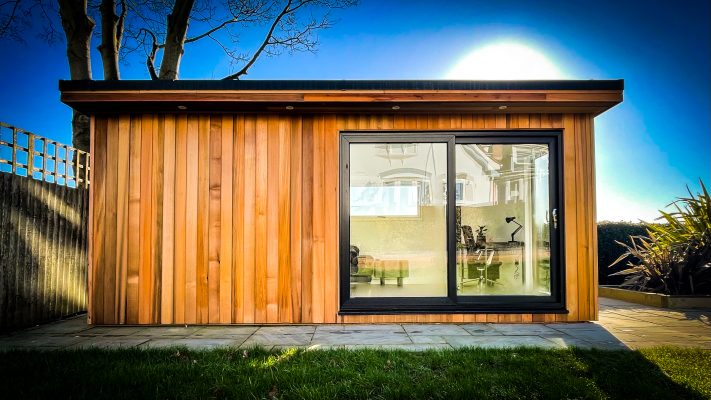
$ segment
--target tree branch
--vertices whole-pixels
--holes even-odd
[[[277,16],[273,22],[261,45],[251,58],[244,67],[236,73],[223,78],[225,80],[237,79],[241,76],[247,74],[248,69],[253,65],[264,50],[269,44],[275,30],[277,26],[283,17],[289,13],[292,2],[292,0],[289,0],[284,8]]]
[[[0,38],[5,37],[11,25],[14,21],[18,8],[20,4],[20,0],[15,0],[11,11],[7,18],[7,20],[0,28]],[[9,1],[0,5],[0,7],[4,7],[6,5],[12,3]]]
[[[186,38],[184,43],[186,44],[189,43],[194,42],[201,39],[205,37],[207,37],[219,30],[230,24],[234,23],[239,22],[235,17],[234,19],[225,21],[220,24],[217,26],[199,35],[190,38]]]
[[[127,8],[125,0],[121,0],[120,4],[122,10],[118,22],[116,38],[116,43],[120,48],[122,44],[122,39],[124,31],[125,21],[127,12]]]
[[[156,35],[151,31],[142,27],[139,32],[143,32],[145,36],[146,35],[150,35],[152,39],[152,48],[151,53],[147,55],[146,64],[149,73],[152,80],[157,80],[158,76],[155,69],[155,59],[157,52],[159,48]]]

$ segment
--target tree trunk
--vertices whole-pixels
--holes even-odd
[[[82,1],[70,0],[58,0],[59,11],[64,32],[66,36],[67,46],[67,55],[70,72],[70,79],[75,80],[91,80],[90,45],[91,37],[95,22],[87,15],[87,0]],[[72,122],[73,130],[73,137],[72,142],[74,147],[81,150],[89,151],[89,143],[90,137],[88,117],[75,111]]]
[[[171,13],[167,18],[167,30],[164,50],[159,75],[159,79],[168,80],[177,80],[180,62],[183,54],[184,46],[188,24],[190,14],[194,4],[194,0],[176,0],[175,4]]]
[[[101,33],[102,31],[101,44],[97,47],[101,54],[103,67],[104,80],[120,80],[118,62],[119,58],[119,54],[118,50],[120,45],[117,41],[119,34],[119,18],[116,12],[116,4],[114,0],[103,0],[100,6],[101,20]]]

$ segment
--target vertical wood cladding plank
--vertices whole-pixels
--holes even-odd
[[[152,302],[151,293],[152,282],[151,267],[152,262],[151,253],[151,249],[153,244],[151,239],[152,217],[152,184],[151,180],[152,176],[152,153],[153,119],[152,115],[146,114],[142,116],[141,155],[141,161],[143,172],[141,175],[141,195],[140,218],[140,251],[139,288],[139,323],[146,324],[151,322],[151,306]]]
[[[118,156],[118,119],[114,117],[107,118],[105,165],[105,212],[103,230],[104,228],[103,280],[104,284],[103,293],[104,323],[113,324],[117,322],[116,315],[116,276],[117,266],[116,261],[117,245],[117,216]]]
[[[475,129],[484,129],[485,123],[486,118],[485,115],[480,114],[472,115],[470,113],[469,118],[472,122],[472,128]],[[463,120],[464,122],[464,118],[463,116]]]
[[[245,185],[245,138],[244,121],[245,119],[243,115],[238,115],[233,118],[234,123],[233,130],[234,141],[233,154],[233,189],[234,189],[232,213],[233,222],[230,226],[232,230],[233,272],[233,280],[232,284],[234,305],[232,318],[234,323],[240,323],[244,321],[244,303],[245,265],[244,261],[245,245]]]
[[[161,279],[161,293],[160,324],[174,324],[174,300],[175,254],[176,250],[175,241],[175,213],[176,193],[175,189],[176,165],[176,122],[175,115],[167,114],[164,120],[163,177],[162,220]]]
[[[484,116],[483,127],[485,129],[491,129],[495,128],[496,118],[495,120],[495,115],[488,114]]]
[[[312,188],[313,194],[313,213],[312,218],[313,228],[312,251],[312,318],[314,323],[320,323],[324,322],[325,287],[324,264],[325,251],[324,235],[325,237],[324,184],[324,117],[320,115],[314,116],[313,143],[313,184]]]
[[[580,248],[583,252],[580,262],[582,270],[579,270],[581,290],[581,319],[584,311],[586,321],[596,319],[596,305],[595,290],[596,282],[594,278],[597,265],[593,263],[595,255],[596,242],[593,241],[593,230],[595,224],[594,213],[594,199],[591,195],[594,187],[594,176],[593,163],[591,159],[592,151],[592,134],[588,115],[579,113],[576,117],[580,133],[581,174],[583,178],[581,186],[581,196],[579,202],[585,205],[582,215],[583,228],[581,236],[585,244]]]
[[[165,128],[164,123],[165,115],[161,114],[153,117],[152,155],[153,159],[152,161],[151,194],[152,220],[151,235],[152,244],[151,251],[151,292],[150,317],[151,323],[160,323],[161,298],[162,254],[163,196],[163,179],[164,134]]]
[[[208,246],[208,323],[220,323],[220,280],[221,262],[220,258],[221,230],[221,190],[222,162],[222,115],[215,114],[210,117],[209,148],[209,179]]]
[[[596,223],[595,216],[595,200],[593,196],[595,183],[594,166],[594,153],[593,133],[589,116],[585,114],[581,114],[581,122],[585,131],[584,149],[586,158],[586,161],[584,166],[586,179],[585,192],[585,203],[587,204],[586,223],[587,257],[586,264],[586,275],[588,295],[587,301],[588,309],[588,320],[592,320],[597,319],[596,304],[596,276],[597,264],[594,263],[596,254],[596,242],[593,240]]]
[[[93,185],[93,218],[94,216],[92,259],[92,288],[93,298],[92,302],[94,314],[92,320],[95,324],[105,324],[104,311],[104,287],[105,255],[106,251],[104,238],[106,234],[105,227],[106,223],[105,212],[106,166],[106,157],[101,157],[92,158]],[[106,118],[96,118],[95,123],[93,141],[95,154],[106,154],[108,122]]]
[[[279,224],[284,221],[279,221],[279,169],[280,165],[279,160],[279,121],[277,116],[269,115],[267,119],[267,190],[266,203],[267,223],[266,284],[266,322],[273,323],[277,322],[279,313],[278,302],[279,256],[280,250]]]
[[[209,152],[210,130],[210,116],[202,113],[198,118],[198,153],[197,168],[198,172],[197,193],[197,223],[196,262],[197,284],[197,322],[203,324],[209,322],[209,296],[208,277],[209,257],[208,253],[209,229],[209,173],[210,167]]]
[[[131,121],[129,140],[128,222],[127,285],[126,304],[126,324],[137,324],[139,320],[139,280],[141,265],[140,241],[141,217],[141,203],[142,161],[141,156],[142,134],[142,117],[133,114]]]
[[[313,283],[312,279],[313,263],[313,185],[314,179],[313,175],[314,167],[313,155],[314,147],[314,123],[313,116],[303,116],[302,135],[302,207],[301,224],[302,222],[301,250],[302,314],[302,323],[313,323],[312,301],[313,303],[312,289]]]
[[[173,321],[177,324],[184,324],[186,320],[186,280],[187,246],[193,243],[186,243],[186,232],[187,228],[186,221],[187,197],[187,142],[188,120],[187,115],[176,115],[175,128],[175,173],[174,194],[175,198],[174,219],[174,226],[175,230],[174,237],[174,287],[173,310]]]
[[[566,291],[568,314],[560,319],[578,320],[578,278],[577,274],[578,260],[577,217],[578,208],[577,201],[577,176],[576,137],[574,115],[566,114],[563,119],[564,128],[563,137],[563,155],[564,167],[563,180],[564,184],[565,226],[564,235],[565,239]]]
[[[256,218],[255,235],[255,297],[255,322],[260,323],[267,322],[267,284],[268,240],[268,219],[267,215],[269,198],[268,197],[268,118],[263,115],[256,115],[256,129],[255,152],[256,159],[255,204]]]
[[[595,134],[594,129],[593,116],[588,114],[586,117],[589,138],[588,147],[590,153],[588,169],[590,175],[589,180],[590,188],[589,199],[591,210],[590,223],[591,243],[591,255],[590,266],[592,270],[592,278],[590,284],[592,288],[591,305],[591,320],[598,320],[599,313],[598,260],[598,249],[596,199],[595,146]]]
[[[303,177],[302,172],[302,122],[300,116],[290,118],[291,130],[290,187],[290,264],[291,307],[292,311],[291,321],[298,323],[302,322],[302,289],[301,264],[302,205],[302,181]]]
[[[232,274],[233,270],[233,258],[232,233],[233,199],[237,196],[233,196],[233,157],[234,119],[232,115],[221,115],[221,145],[222,151],[221,164],[220,233],[220,252],[219,257],[220,269],[219,300],[220,304],[219,323],[226,324],[232,322],[233,304],[232,298],[234,279]]]
[[[450,114],[449,119],[450,119],[449,124],[450,128],[454,130],[460,130],[462,127],[462,116],[459,114]]]
[[[246,115],[244,119],[244,156],[244,206],[242,211],[243,225],[243,277],[243,291],[242,306],[243,318],[242,323],[255,323],[255,304],[256,290],[255,286],[256,262],[256,174],[257,167],[256,120],[255,115]]]
[[[278,163],[271,162],[278,165],[278,241],[279,247],[277,267],[278,271],[277,299],[278,305],[278,322],[293,322],[292,313],[291,293],[292,289],[290,276],[291,270],[291,249],[290,234],[291,230],[290,195],[290,182],[291,150],[292,146],[290,117],[280,116],[278,120]]]
[[[531,119],[529,114],[519,114],[517,115],[518,119],[518,122],[519,128],[526,129],[532,128],[531,127]]]
[[[91,325],[96,323],[94,313],[94,288],[95,284],[93,274],[95,268],[94,249],[95,245],[94,240],[94,236],[96,225],[94,202],[94,189],[95,185],[91,185],[88,189],[88,226],[86,238],[88,242],[87,249],[87,301],[86,305],[87,311],[87,323]],[[92,115],[89,119],[89,123],[90,145],[89,146],[90,154],[95,154],[95,129],[96,117]],[[0,220],[0,224],[1,232],[7,232],[8,228],[7,223],[9,215],[9,207],[1,207],[0,216],[4,218]],[[4,280],[4,284],[6,296],[3,310],[9,310],[8,306],[9,298],[9,282],[8,280],[9,270],[4,276],[0,276],[0,280]],[[45,271],[42,271],[42,285],[40,286],[42,295],[42,304],[44,304],[46,289],[45,283],[46,279]],[[5,256],[8,257],[9,248],[7,239],[0,241],[1,248]],[[89,176],[92,182],[94,178],[94,161],[93,157],[89,161]],[[0,317],[0,326],[9,326],[9,321]],[[43,249],[40,247],[40,260],[43,266]],[[0,186],[5,191],[9,191],[9,187],[5,186]],[[40,228],[44,227],[44,218],[42,218]],[[0,182],[7,184],[9,182],[0,178]],[[7,311],[2,315],[9,315]],[[44,306],[42,316],[44,319]]]
[[[338,292],[339,284],[338,277],[339,267],[338,222],[338,184],[340,167],[338,161],[339,147],[339,137],[336,118],[333,114],[324,117],[322,133],[323,149],[323,183],[324,187],[323,194],[324,247],[323,278],[325,304],[324,305],[324,322],[335,323],[338,309]],[[393,120],[391,116],[383,116],[377,123],[381,129],[387,130],[392,129]]]
[[[116,310],[116,322],[121,324],[126,323],[126,311],[128,268],[128,240],[129,232],[128,228],[129,194],[129,183],[130,173],[129,169],[130,157],[130,141],[131,119],[129,115],[123,115],[119,116],[118,143],[117,149],[118,159],[117,174],[118,172],[117,189],[117,244],[116,263],[117,267],[116,276],[117,285]]]
[[[576,164],[575,168],[576,178],[576,202],[578,209],[576,216],[577,220],[577,238],[578,242],[577,251],[578,300],[578,317],[584,319],[588,317],[589,306],[587,285],[588,283],[586,271],[588,267],[587,262],[588,245],[586,236],[587,230],[586,216],[588,207],[585,196],[587,182],[586,177],[585,165],[586,161],[585,148],[585,137],[586,133],[583,126],[580,114],[574,114],[573,116],[575,131]]]
[[[530,114],[530,128],[541,128],[541,115],[539,114]]]
[[[197,313],[197,265],[198,261],[197,254],[197,245],[198,237],[197,233],[198,217],[198,145],[199,119],[197,115],[189,115],[187,121],[186,150],[186,195],[185,259],[185,320],[185,324],[194,324],[198,322]]]

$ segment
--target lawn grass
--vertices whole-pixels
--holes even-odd
[[[510,399],[585,399],[590,398],[653,399],[711,398],[711,351],[662,348],[640,351],[560,350],[522,349],[469,349],[417,352],[378,350],[338,350],[308,351],[292,349],[277,351],[225,349],[206,351],[189,351],[185,349],[148,350],[128,349],[124,350],[26,351],[20,350],[0,353],[0,398],[236,398],[391,399],[430,398],[434,399],[483,398]]]

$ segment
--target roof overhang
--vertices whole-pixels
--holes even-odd
[[[442,113],[472,112],[479,113],[588,113],[598,115],[623,101],[624,80],[486,81],[436,80],[332,80],[305,81],[299,80],[268,81],[264,80],[225,81],[204,80],[154,81],[142,80],[138,81],[59,81],[62,102],[83,113],[186,112],[271,112],[316,113],[328,112],[407,113],[437,112]]]

